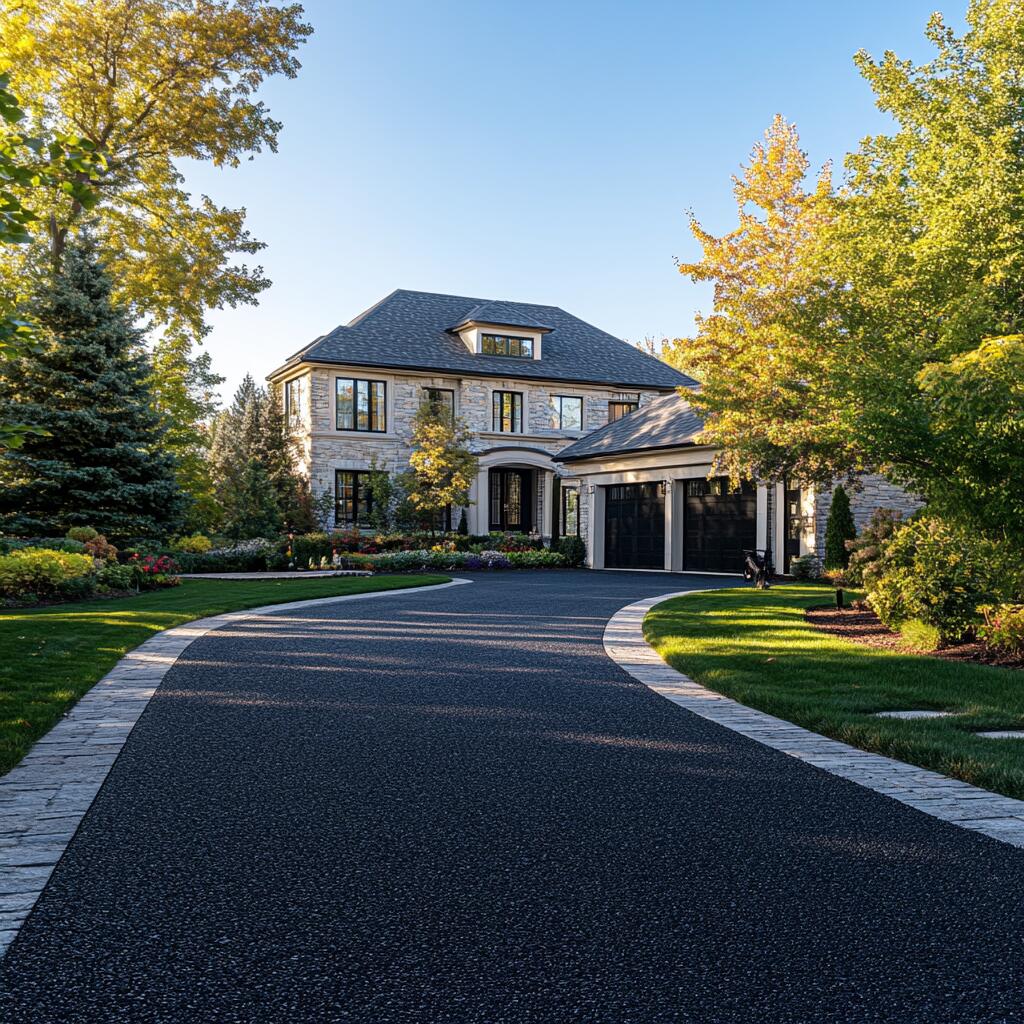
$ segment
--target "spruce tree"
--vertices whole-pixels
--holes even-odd
[[[146,385],[151,365],[128,310],[111,304],[112,282],[99,262],[88,238],[69,247],[61,272],[45,282],[30,309],[39,328],[37,348],[4,365],[0,377],[0,421],[25,423],[39,431],[26,437],[23,446],[0,457],[0,529],[17,534],[60,535],[72,526],[87,524],[119,542],[132,537],[164,537],[179,525],[183,501],[175,477],[175,460],[164,448],[164,426]]]
[[[851,510],[849,498],[842,485],[837,485],[834,491],[826,525],[824,569],[845,569],[849,563],[850,553],[846,546],[846,541],[856,538],[856,529]]]

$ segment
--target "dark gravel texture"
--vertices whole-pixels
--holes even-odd
[[[153,699],[0,972],[0,1019],[4,1024],[329,1022],[453,1024],[732,1022],[987,1022],[1024,1020],[1021,907],[1024,854],[906,808],[692,716],[632,681],[602,654],[601,635],[606,619],[623,604],[654,593],[717,582],[692,578],[579,572],[479,576],[471,586],[335,605],[240,623],[193,643]]]

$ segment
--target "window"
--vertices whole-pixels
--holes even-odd
[[[583,415],[583,397],[565,396],[554,395],[550,400],[550,425],[552,429],[582,431]]]
[[[638,409],[639,403],[638,399],[631,399],[629,400],[617,400],[609,401],[608,408],[608,422],[613,422]]]
[[[286,382],[284,392],[286,421],[290,427],[298,426],[301,422],[303,398],[303,378],[299,377]]]
[[[525,358],[533,358],[533,339],[521,337],[487,334],[482,334],[481,339],[481,346],[483,354],[506,357]]]
[[[575,487],[563,487],[561,491],[561,513],[560,536],[580,536],[579,508],[579,490]]]
[[[371,472],[338,470],[335,475],[335,527],[371,527],[370,516],[374,505],[370,485]]]
[[[523,394],[518,392],[494,391],[492,397],[492,430],[498,432],[515,433],[522,432],[523,406]]]
[[[446,413],[449,422],[453,422],[455,414],[455,399],[454,390],[439,388],[424,388],[424,401],[437,409]]]
[[[338,430],[352,430],[378,432],[386,432],[386,384],[382,381],[336,378],[336,425]]]

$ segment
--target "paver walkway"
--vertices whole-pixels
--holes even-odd
[[[129,1022],[601,1022],[987,1022],[1024,1020],[1019,909],[1024,872],[1022,851],[948,825],[687,713],[635,682],[603,654],[602,634],[609,615],[632,600],[685,586],[686,580],[636,574],[516,574],[478,577],[472,586],[313,609],[237,623],[192,645],[152,699],[34,912],[0,966],[0,1020],[14,1024]]]

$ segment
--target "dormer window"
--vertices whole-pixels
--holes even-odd
[[[481,354],[505,357],[532,359],[534,354],[534,338],[527,337],[483,333],[481,337]]]

